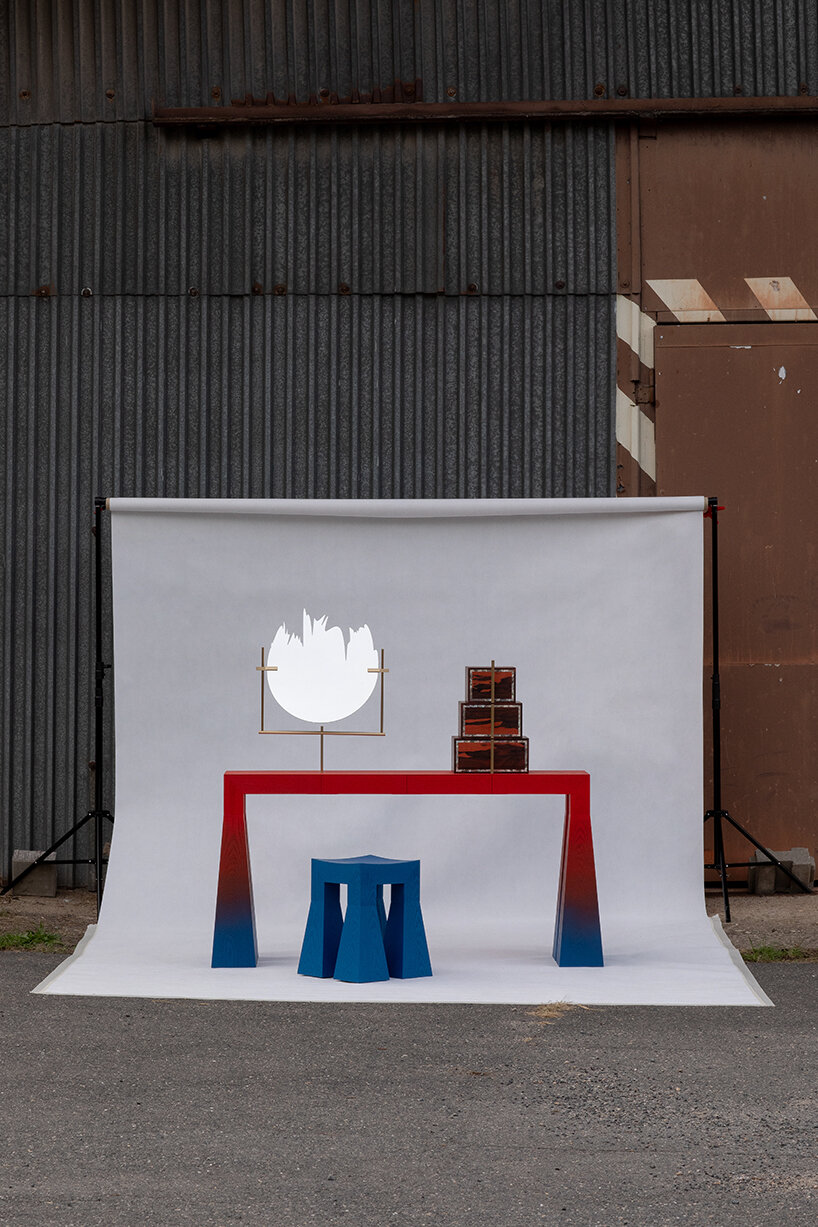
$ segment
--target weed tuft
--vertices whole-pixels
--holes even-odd
[[[748,962],[765,962],[798,961],[810,958],[810,952],[805,950],[798,946],[788,948],[769,945],[762,945],[743,952],[743,959]]]
[[[0,950],[49,948],[60,943],[60,935],[46,930],[42,922],[34,929],[30,929],[23,933],[10,933],[0,934]]]

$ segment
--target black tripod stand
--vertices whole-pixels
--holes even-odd
[[[720,509],[717,498],[709,497],[706,517],[711,519],[711,553],[713,668],[711,694],[713,762],[713,807],[704,814],[704,822],[712,818],[714,822],[714,863],[704,867],[719,871],[725,912],[725,922],[731,921],[727,877],[727,869],[739,867],[749,867],[759,862],[726,862],[724,848],[722,821],[728,822],[737,830],[805,893],[814,893],[742,826],[722,806],[721,783],[721,759],[719,647],[718,552],[718,513]]]
[[[95,540],[95,778],[93,808],[34,861],[8,883],[0,894],[5,894],[69,840],[90,821],[94,821],[94,857],[58,859],[51,864],[94,864],[96,876],[97,916],[100,908],[103,887],[102,876],[103,858],[102,825],[104,818],[113,823],[113,815],[103,807],[104,785],[104,723],[103,716],[105,671],[111,666],[102,660],[102,545],[101,516],[106,506],[105,498],[96,497],[95,502],[95,517],[93,529]]]

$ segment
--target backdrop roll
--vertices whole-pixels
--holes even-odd
[[[767,1000],[705,916],[702,881],[702,634],[704,499],[339,502],[111,499],[117,771],[116,821],[101,920],[80,951],[40,987],[46,992],[309,1000],[548,1001],[756,1004]],[[550,957],[562,823],[559,798],[255,798],[247,803],[260,958],[258,969],[210,969],[225,771],[318,767],[317,738],[259,736],[259,655],[282,623],[300,632],[303,609],[345,630],[367,624],[386,657],[385,738],[329,738],[325,750],[327,768],[358,770],[448,770],[467,665],[515,665],[532,770],[588,770],[605,968],[559,969]],[[421,889],[434,977],[361,986],[298,977],[295,969],[309,901],[309,860],[369,853],[421,861]],[[333,728],[377,729],[378,689],[364,707]],[[267,727],[305,727],[278,708],[268,693]]]

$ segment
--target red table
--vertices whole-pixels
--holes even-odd
[[[224,774],[224,815],[212,958],[212,967],[255,967],[257,963],[254,905],[247,838],[245,798],[249,795],[487,795],[565,795],[566,803],[553,955],[559,966],[602,966],[603,962],[590,813],[590,775],[581,771],[532,771],[524,773],[456,773],[449,771],[244,771],[237,771]]]

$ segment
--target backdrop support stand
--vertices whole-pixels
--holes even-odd
[[[721,754],[719,647],[718,543],[718,513],[720,509],[717,497],[709,497],[706,515],[711,521],[711,598],[713,671],[711,685],[713,776],[713,806],[704,813],[704,822],[714,819],[714,863],[704,867],[717,870],[720,877],[726,923],[731,922],[727,874],[728,868],[749,867],[759,862],[726,862],[723,833],[723,822],[727,822],[760,851],[802,891],[809,894],[814,893],[788,869],[762,844],[725,810],[722,805]]]
[[[7,894],[35,868],[46,861],[51,855],[90,821],[94,821],[94,858],[67,858],[51,861],[52,864],[95,864],[97,911],[98,917],[103,893],[102,868],[107,861],[102,854],[102,820],[114,821],[113,815],[104,806],[104,677],[111,664],[104,662],[102,654],[102,547],[101,517],[107,502],[102,496],[94,499],[95,517],[92,530],[95,540],[94,590],[95,594],[95,764],[94,807],[75,823],[72,827],[20,873],[11,879],[0,895]]]

